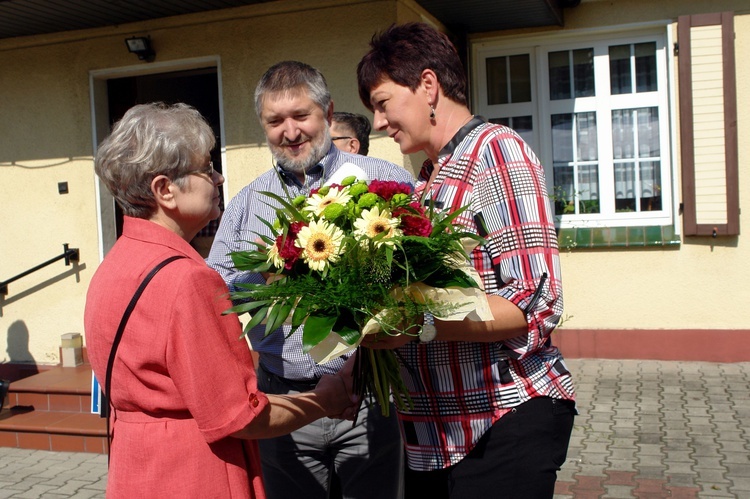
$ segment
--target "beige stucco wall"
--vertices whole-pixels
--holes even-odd
[[[66,268],[62,260],[10,284],[8,296],[0,301],[0,362],[33,360],[39,363],[57,363],[61,333],[83,332],[83,316],[86,288],[100,260],[99,226],[96,184],[93,161],[95,133],[92,123],[91,81],[189,67],[194,59],[217,61],[221,82],[226,178],[225,193],[229,198],[272,163],[255,116],[252,97],[256,81],[269,66],[284,59],[302,60],[320,69],[327,78],[337,109],[370,114],[360,103],[356,89],[356,66],[374,32],[400,20],[420,19],[419,7],[414,2],[329,0],[313,2],[294,0],[100,29],[0,40],[0,231],[0,279],[7,279],[62,253],[64,242],[80,249],[80,264]],[[125,37],[150,34],[157,54],[155,63],[140,62],[125,49]],[[411,164],[386,137],[373,136],[372,154],[403,164]],[[58,194],[58,182],[68,182],[69,194]],[[95,108],[106,109],[106,103],[98,96]],[[8,352],[8,335],[14,347]],[[22,347],[28,334],[28,350]]]
[[[0,279],[6,279],[61,253],[63,242],[81,249],[80,264],[66,268],[61,261],[9,285],[10,295],[0,301],[0,361],[57,362],[61,334],[82,331],[85,291],[100,259],[99,209],[92,160],[96,128],[93,123],[91,82],[118,75],[168,71],[198,58],[218,62],[221,84],[227,197],[231,197],[272,162],[253,111],[252,94],[258,78],[270,65],[284,59],[299,59],[318,67],[327,77],[337,109],[367,113],[357,97],[355,68],[373,33],[395,22],[430,19],[413,0],[287,1],[108,28],[0,41],[0,263]],[[750,293],[743,284],[750,276],[749,255],[741,237],[734,239],[688,239],[677,249],[565,252],[562,258],[568,328],[748,328]],[[695,1],[665,0],[660,2],[584,0],[579,7],[566,11],[566,30],[584,29],[612,23],[635,23],[658,19],[675,19],[679,14],[741,9],[742,1]],[[741,111],[738,125],[740,140],[740,201],[748,214],[750,183],[742,168],[750,158],[750,124]],[[124,49],[126,36],[150,34],[157,52],[156,63],[142,63]],[[375,135],[370,153],[413,168],[421,163],[421,156],[404,158],[389,138]],[[750,16],[746,10],[735,18],[737,61],[750,58]],[[750,67],[737,64],[738,108],[748,110]],[[28,334],[28,353],[15,346],[13,358],[6,352],[9,332],[15,337]],[[69,194],[58,194],[58,182],[68,182]],[[748,233],[747,222],[741,218],[743,235]],[[97,96],[96,108],[106,107]]]
[[[519,35],[542,32],[590,32],[594,29],[615,25],[637,25],[663,20],[676,22],[679,15],[734,11],[739,150],[739,185],[741,214],[741,234],[738,238],[683,237],[680,247],[667,249],[587,250],[562,251],[566,319],[562,328],[584,329],[750,329],[750,289],[743,284],[750,279],[750,247],[744,244],[750,231],[750,177],[746,172],[750,161],[750,120],[744,110],[750,109],[750,67],[744,63],[750,56],[750,4],[740,0],[695,0],[688,2],[680,0],[633,0],[613,2],[608,0],[583,0],[580,7],[565,10],[565,28],[547,28],[540,30],[517,30]],[[487,33],[472,38],[479,41],[497,37],[500,33]],[[675,195],[678,200],[682,199],[678,170]],[[679,142],[673,150],[679,166]],[[678,216],[678,226],[682,225],[682,217]]]

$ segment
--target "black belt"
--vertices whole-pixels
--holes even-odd
[[[317,385],[320,379],[321,378],[317,378],[309,380],[295,380],[282,377],[267,370],[261,365],[260,368],[266,376],[298,392],[305,392],[313,390]]]

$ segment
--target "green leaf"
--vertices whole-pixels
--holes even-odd
[[[392,247],[386,244],[385,249],[386,263],[389,268],[392,264],[393,258],[393,254],[394,252]]]
[[[251,311],[268,304],[272,302],[268,300],[264,300],[262,301],[255,301],[242,303],[234,306],[227,310],[223,312],[223,315],[234,313],[241,314]]]
[[[348,326],[344,326],[335,330],[344,340],[348,345],[353,345],[357,342],[361,335],[360,330]]]
[[[263,218],[258,216],[258,220],[260,221],[269,228],[269,229],[272,234],[276,234],[277,230],[272,223],[269,222]],[[270,245],[271,243],[275,242],[274,239],[268,238],[268,236],[262,236],[264,235],[257,232],[253,232],[262,238],[266,241],[266,243]]]
[[[259,324],[265,319],[267,314],[269,310],[268,306],[260,309],[252,316],[250,320],[246,325],[244,329],[244,336],[253,328]]]
[[[309,314],[309,310],[303,306],[302,300],[300,300],[296,307],[292,316],[292,330],[296,330],[300,325],[302,325],[306,318]]]
[[[230,253],[231,258],[235,267],[240,270],[244,270],[256,272],[264,272],[270,268],[271,263],[267,261],[267,256],[264,252],[256,251],[239,251]]]
[[[260,193],[269,197],[275,200],[279,203],[292,215],[295,220],[300,221],[306,221],[307,219],[293,204],[274,193],[266,191],[260,191]],[[264,203],[273,208],[278,208],[270,203],[264,201]]]
[[[328,315],[313,315],[311,314],[306,321],[303,330],[303,352],[307,353],[315,346],[328,336],[332,329],[336,321],[336,316]]]
[[[423,280],[424,283],[430,286],[441,288],[453,287],[466,288],[480,288],[479,284],[465,272],[459,270],[441,269]]]
[[[286,300],[278,300],[273,306],[268,316],[265,331],[266,336],[280,327],[289,315],[291,311],[293,302]]]
[[[454,220],[469,207],[467,205],[456,210],[450,213],[444,218],[438,222],[433,225],[433,230],[430,237],[433,237],[441,233],[445,232],[448,227],[452,225],[453,220]]]

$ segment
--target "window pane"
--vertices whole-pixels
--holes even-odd
[[[599,213],[599,197],[598,164],[586,164],[578,166],[578,188],[577,197],[579,201],[578,213]],[[580,113],[575,114],[577,137],[578,161],[592,162],[598,160],[598,144],[596,120],[596,115],[592,112]]]
[[[486,59],[487,83],[488,105],[492,105],[505,104],[509,103],[508,94],[508,88],[507,83],[508,79],[506,61],[507,57],[495,57]]]
[[[559,51],[557,52],[550,52],[548,56],[550,91],[550,96],[551,100],[567,99],[571,98],[571,87],[570,72],[569,51]]]
[[[600,213],[599,191],[598,159],[595,112],[551,115],[554,182],[554,196],[556,214],[560,215],[565,214]]]
[[[632,110],[612,110],[613,159],[617,160],[622,159],[632,159],[634,156],[634,142],[635,138],[633,128],[633,115]]]
[[[574,195],[575,191],[573,159],[573,148],[572,131],[573,119],[572,114],[559,114],[551,116],[553,157],[554,187],[554,193],[555,215],[575,214],[575,206]]]
[[[615,164],[614,168],[615,180],[615,208],[616,212],[636,212],[635,195],[635,186],[636,182],[635,175],[635,166],[633,162],[623,163]]]
[[[660,162],[655,161],[653,162],[643,162],[640,168],[641,190],[641,211],[660,211],[662,207],[661,179]]]
[[[594,76],[593,53],[593,48],[573,50],[574,71],[575,97],[586,97],[595,95],[594,86]]]
[[[525,133],[526,134],[533,132],[533,125],[532,116],[519,116],[512,118],[512,128],[523,137]]]
[[[530,59],[528,54],[511,56],[509,59],[511,95],[509,100],[514,103],[527,102],[531,102],[531,86],[530,63]]]
[[[599,213],[599,195],[598,172],[598,165],[593,164],[591,165],[583,165],[579,167],[579,180],[578,185],[579,197],[579,213]]]
[[[591,112],[579,113],[575,114],[576,120],[577,148],[579,161],[594,161],[598,159],[596,118],[595,113]]]
[[[637,92],[649,92],[658,90],[657,79],[656,54],[656,42],[645,43],[635,44],[635,54],[636,84]]]
[[[559,114],[551,116],[552,134],[553,159],[555,163],[567,163],[573,161],[572,119],[572,114]]]
[[[554,192],[553,197],[555,209],[555,215],[575,214],[574,187],[573,175],[574,171],[573,166],[559,165],[554,162]]]
[[[507,126],[511,128],[522,136],[533,131],[533,127],[532,116],[518,116],[514,117],[510,117],[494,118],[487,120],[491,123],[503,125]]]
[[[630,45],[609,46],[610,74],[611,94],[615,95],[632,93],[631,76],[631,72]]]
[[[510,118],[506,117],[502,117],[504,118],[493,118],[488,120],[490,123],[502,125],[510,127]]]
[[[662,210],[661,176],[660,161],[643,160],[660,156],[658,108],[647,108],[616,110],[612,111],[613,154],[615,173],[615,204],[617,212],[653,211]]]
[[[635,110],[638,117],[638,131],[639,153],[639,158],[652,157],[656,157],[660,156],[659,126],[658,109],[654,107],[652,108],[642,108]]]
[[[534,149],[533,144],[534,146],[533,127],[532,116],[520,116],[511,118],[511,128],[517,132],[526,143],[530,145]]]

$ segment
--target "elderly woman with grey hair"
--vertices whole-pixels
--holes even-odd
[[[282,435],[324,416],[352,417],[357,400],[351,396],[351,370],[322,378],[315,390],[295,396],[266,395],[257,389],[255,367],[236,315],[223,315],[231,306],[223,280],[188,243],[211,220],[219,216],[219,188],[225,179],[214,170],[209,154],[215,144],[213,132],[199,112],[186,104],[166,105],[158,103],[136,106],[128,110],[99,148],[95,161],[95,171],[124,211],[123,233],[94,274],[88,291],[84,322],[89,359],[97,379],[106,380],[111,369],[110,399],[113,425],[107,497],[265,497],[255,439]],[[118,325],[137,289],[154,267],[172,257],[177,257],[149,281],[119,336]]]

